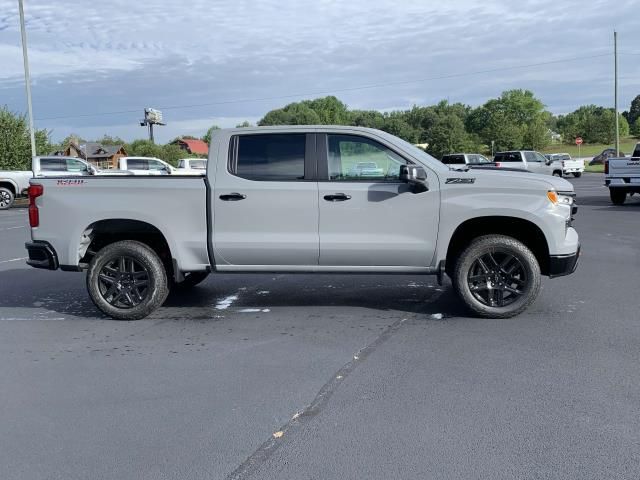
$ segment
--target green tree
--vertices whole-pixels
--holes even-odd
[[[640,116],[640,95],[637,95],[632,101],[628,112],[626,118],[630,125],[634,125]]]
[[[11,111],[6,107],[0,107],[0,170],[31,170],[31,151],[30,136],[28,126],[25,115],[15,113]],[[36,130],[34,133],[36,144],[36,154],[49,154],[51,149],[50,134],[47,130]]]
[[[579,108],[573,112],[564,116],[558,117],[558,128],[565,142],[571,144],[579,135],[587,143],[602,143],[609,144],[613,142],[615,138],[615,114],[613,109],[594,105],[586,105]],[[629,136],[629,124],[624,116],[619,115],[619,130],[620,136]]]
[[[640,138],[640,117],[638,117],[630,128],[630,133],[636,137]]]
[[[208,145],[211,141],[211,138],[214,131],[219,130],[220,130],[220,126],[214,125],[208,129],[206,133],[201,139],[207,143]]]
[[[251,124],[251,123],[245,120],[245,121],[240,124],[236,125],[236,128],[245,128],[253,126]]]
[[[122,145],[126,143],[124,140],[117,136],[112,136],[105,134],[100,138],[95,140],[95,143],[98,143],[105,146],[118,146]]]
[[[351,124],[351,115],[346,105],[333,96],[328,96],[321,98],[291,103],[280,109],[270,110],[257,124],[261,126],[270,125],[307,125],[311,124],[334,125],[347,125]]]

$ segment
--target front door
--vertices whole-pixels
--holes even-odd
[[[319,184],[320,266],[393,267],[427,267],[431,265],[436,245],[440,201],[438,179],[428,170],[429,192],[413,193],[408,185],[399,181],[400,166],[409,162],[389,147],[372,138],[357,135],[325,134],[318,136],[319,168]]]
[[[243,266],[238,270],[273,270],[272,265],[276,269],[318,265],[319,248],[318,225],[318,191],[315,168],[315,134],[297,133],[293,134],[254,133],[233,136],[229,145],[228,166],[221,162],[217,164],[213,197],[213,243],[216,266],[219,270],[233,270],[235,266]]]

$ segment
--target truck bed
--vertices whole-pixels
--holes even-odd
[[[207,189],[204,177],[184,176],[104,176],[37,178],[31,180],[31,184],[41,184],[44,190],[43,195],[37,198],[40,223],[38,227],[32,228],[32,241],[45,240],[55,249],[59,266],[73,269],[77,267],[87,248],[91,231],[100,222],[124,218],[154,227],[163,235],[170,249],[173,260],[181,271],[200,271],[209,268],[207,248]],[[39,231],[46,232],[46,238],[39,238]]]

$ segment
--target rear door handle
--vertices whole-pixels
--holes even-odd
[[[325,195],[324,198],[327,201],[333,202],[344,201],[351,199],[351,196],[343,193],[338,193],[330,195]]]
[[[220,195],[219,198],[224,201],[237,201],[242,200],[246,198],[246,195],[235,192],[233,192],[234,193]]]

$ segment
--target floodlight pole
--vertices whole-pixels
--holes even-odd
[[[619,131],[618,98],[618,69],[617,46],[617,33],[614,29],[614,99],[615,121],[615,143],[616,157],[620,157],[620,146]]]
[[[154,125],[151,121],[149,124],[149,138],[151,142],[151,143],[155,143],[154,140],[154,136],[153,127]]]
[[[28,111],[28,117],[30,134],[31,150],[32,156],[36,156],[36,148],[34,127],[32,106],[31,87],[29,65],[28,58],[26,33],[24,15],[23,0],[18,0],[22,45],[26,92]]]

